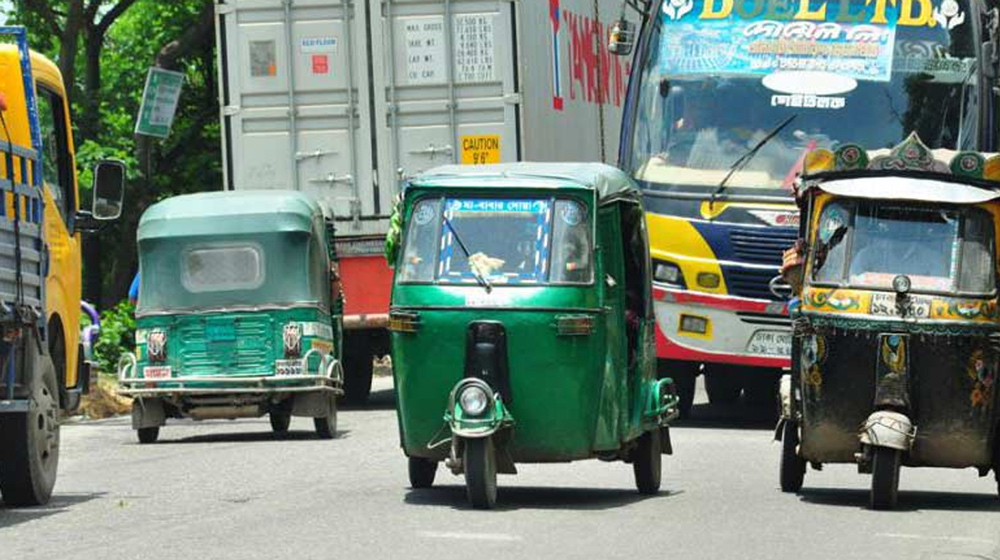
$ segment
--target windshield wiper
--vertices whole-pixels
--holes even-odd
[[[728,172],[719,184],[717,188],[712,194],[710,200],[710,210],[718,195],[724,192],[727,183],[732,176],[738,171],[742,170],[752,159],[758,152],[765,145],[793,121],[798,115],[794,113],[768,132],[765,136],[746,152],[737,159],[730,167]]]
[[[477,281],[484,289],[486,293],[490,293],[492,289],[492,285],[481,273],[475,263],[471,263],[471,256],[468,250],[457,231],[446,216],[443,216],[444,221],[448,228],[450,229],[464,254]]]

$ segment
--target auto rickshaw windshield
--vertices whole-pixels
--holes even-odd
[[[910,276],[913,291],[936,292],[991,293],[994,288],[994,240],[992,215],[980,208],[937,208],[923,205],[876,201],[837,201],[827,205],[820,216],[813,262],[813,281],[864,288],[891,289],[893,279],[900,274]]]
[[[534,198],[435,198],[418,201],[411,214],[399,273],[400,282],[430,282],[472,284],[477,283],[477,274],[492,284],[528,285],[547,284],[586,284],[592,282],[591,236],[587,209],[578,202],[566,199]]]

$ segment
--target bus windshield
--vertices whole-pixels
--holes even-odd
[[[894,147],[913,131],[932,149],[977,149],[979,129],[978,13],[962,0],[902,0],[898,2],[853,0],[666,0],[655,19],[641,73],[627,167],[646,188],[709,194],[717,190],[732,166],[792,115],[794,119],[747,160],[724,182],[728,193],[790,194],[790,187],[806,151],[819,147],[834,149],[845,143],[859,144],[871,150]]]

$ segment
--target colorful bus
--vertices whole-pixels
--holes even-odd
[[[620,144],[619,163],[644,189],[654,271],[660,369],[678,380],[686,407],[690,407],[695,377],[703,371],[710,402],[733,403],[745,392],[748,400],[772,400],[780,371],[789,366],[791,338],[786,304],[772,289],[783,251],[798,238],[798,217],[791,199],[804,153],[815,147],[834,148],[848,142],[889,149],[914,131],[933,149],[996,150],[997,11],[976,0],[627,0],[624,7],[641,13],[639,31],[624,20],[611,31],[610,51],[634,56]]]

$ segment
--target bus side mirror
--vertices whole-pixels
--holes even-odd
[[[627,56],[631,54],[634,46],[636,25],[624,19],[618,19],[612,26],[609,32],[608,45],[608,51],[612,54],[619,56]]]
[[[94,219],[103,221],[114,220],[120,217],[123,205],[126,171],[125,164],[118,160],[102,160],[96,164],[94,171],[92,215]]]

